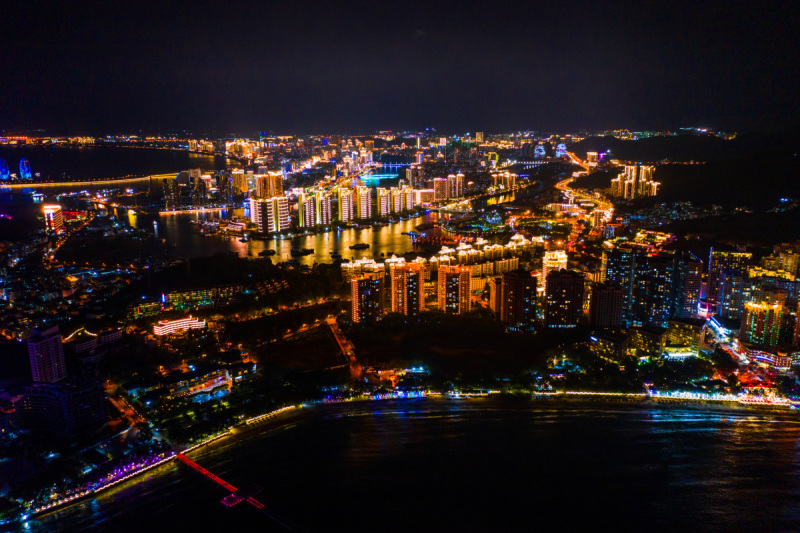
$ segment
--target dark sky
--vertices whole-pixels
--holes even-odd
[[[5,3],[0,13],[0,130],[19,131],[43,128],[52,134],[90,134],[189,131],[305,133],[353,133],[431,127],[450,133],[528,129],[564,131],[579,128],[673,128],[693,125],[739,130],[786,125],[800,118],[800,21],[797,2],[750,1],[746,2],[502,2],[491,0],[480,2],[317,2],[301,0],[238,2],[40,2],[24,0]]]

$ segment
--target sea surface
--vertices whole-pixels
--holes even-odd
[[[800,423],[797,418],[766,413],[584,404],[512,403],[491,399],[453,401],[429,399],[316,406],[275,426],[241,435],[191,454],[193,460],[239,488],[256,485],[264,490],[257,496],[272,516],[296,529],[315,532],[508,531],[800,531]],[[271,517],[244,503],[228,510],[219,503],[227,491],[177,461],[112,491],[27,523],[23,531],[283,531]]]
[[[19,162],[23,157],[28,159],[35,180],[73,181],[115,178],[126,176],[140,176],[173,172],[177,172],[191,168],[201,168],[205,170],[223,169],[236,164],[225,158],[173,150],[146,148],[136,148],[105,146],[70,146],[0,145],[0,159],[6,159],[10,172],[19,175]]]

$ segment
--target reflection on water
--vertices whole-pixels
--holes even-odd
[[[119,209],[115,211],[119,218],[136,228],[153,229],[156,220],[159,237],[165,239],[169,245],[174,246],[177,255],[188,258],[207,256],[221,252],[235,252],[241,257],[257,257],[262,250],[273,249],[277,252],[272,258],[274,262],[291,260],[291,248],[310,248],[315,250],[315,254],[294,258],[304,264],[332,262],[331,252],[338,253],[347,259],[390,257],[393,253],[398,255],[415,250],[410,236],[402,234],[414,231],[416,226],[424,222],[434,222],[438,220],[438,213],[432,213],[410,220],[384,226],[361,229],[335,229],[329,232],[283,239],[274,238],[252,239],[244,244],[238,237],[219,235],[206,236],[200,233],[200,226],[189,223],[194,220],[229,219],[235,216],[242,217],[246,214],[243,208],[221,211],[165,215],[151,214],[128,214],[127,210]],[[348,247],[358,243],[369,243],[371,248],[364,250],[352,250]]]
[[[767,414],[753,420],[750,413],[719,413],[690,410],[634,407],[523,405],[487,400],[455,402],[429,400],[331,405],[305,410],[281,428],[264,428],[198,451],[192,459],[237,486],[256,484],[264,490],[260,497],[270,511],[292,524],[310,531],[531,531],[533,522],[542,525],[557,519],[562,530],[617,531],[645,527],[649,531],[797,531],[800,526],[800,466],[796,452],[800,431],[796,419]],[[220,502],[226,492],[187,467],[173,463],[139,481],[29,523],[31,531],[138,530],[277,530],[274,524],[247,505],[226,509]]]

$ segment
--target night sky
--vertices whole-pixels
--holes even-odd
[[[501,2],[317,2],[298,0],[275,2],[174,2],[167,5],[143,2],[39,2],[25,0],[3,3],[0,42],[0,130],[21,132],[43,128],[50,134],[166,133],[183,129],[195,132],[353,133],[432,127],[447,133],[496,132],[524,129],[565,131],[581,128],[672,129],[683,126],[703,126],[728,130],[784,127],[800,118],[800,19],[796,2]]]

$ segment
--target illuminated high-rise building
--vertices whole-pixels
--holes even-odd
[[[630,199],[657,195],[660,183],[653,180],[653,176],[655,167],[647,165],[625,165],[623,172],[619,177],[613,179],[611,183],[611,192],[612,196]]]
[[[168,210],[173,210],[178,209],[181,205],[181,193],[180,186],[177,179],[163,179],[163,187],[165,199],[165,208]]]
[[[390,189],[390,199],[391,209],[392,213],[399,213],[403,211],[404,207],[404,196],[400,189],[394,187]]]
[[[447,178],[447,198],[462,198],[464,195],[464,174],[459,174],[455,175],[451,174]]]
[[[57,204],[47,204],[43,206],[43,211],[45,220],[45,224],[47,231],[58,233],[62,232],[64,228],[64,220],[61,207]]]
[[[20,178],[23,180],[32,180],[32,172],[31,167],[29,162],[26,158],[22,158],[19,163]]]
[[[476,142],[481,143],[483,142],[484,138],[484,132],[476,132]]]
[[[346,223],[352,221],[354,213],[354,194],[352,189],[341,187],[337,189],[338,193],[338,216],[339,222]]]
[[[438,304],[439,309],[449,314],[461,314],[469,312],[471,308],[471,277],[472,269],[466,266],[448,265],[439,266],[437,286]]]
[[[501,319],[503,304],[502,306],[503,299],[503,295],[502,291],[503,287],[503,280],[502,276],[495,276],[489,279],[489,307],[498,319]]]
[[[233,189],[235,194],[246,194],[249,190],[248,182],[247,181],[247,177],[243,169],[239,168],[236,168],[231,170]]]
[[[290,220],[288,198],[284,196],[262,199],[250,198],[251,217],[251,221],[258,226],[259,233],[272,233],[287,230],[290,226]]]
[[[215,176],[217,195],[217,200],[218,204],[229,205],[233,202],[233,185],[231,176],[224,172],[218,172]]]
[[[10,171],[7,163],[4,159],[0,158],[0,181],[8,181],[10,178]]]
[[[392,211],[392,191],[386,188],[378,187],[377,190],[377,208],[379,217],[387,217]]]
[[[434,201],[442,201],[448,199],[448,182],[446,178],[433,178],[434,192]]]
[[[404,263],[390,266],[391,300],[391,311],[395,313],[400,313],[406,315],[417,315],[422,311],[424,304],[424,265],[417,263]]]
[[[529,271],[518,269],[502,274],[502,295],[500,305],[500,318],[512,331],[525,331],[532,330],[535,319],[537,286],[536,280]]]
[[[332,221],[331,201],[329,195],[323,191],[314,192],[316,221],[317,225],[330,225]]]
[[[63,379],[67,376],[62,340],[58,327],[54,326],[29,338],[27,342],[29,358],[34,382],[53,383]]]
[[[205,207],[207,202],[208,195],[207,194],[207,186],[205,181],[199,177],[192,176],[192,187],[191,198],[193,207]]]
[[[557,271],[549,271],[545,281],[546,285],[545,294],[546,298],[545,321],[548,327],[555,328],[574,327],[578,325],[583,310],[584,278],[579,272],[563,270]]]
[[[783,318],[784,308],[782,304],[777,302],[773,303],[765,302],[748,302],[744,304],[742,321],[738,340],[742,343],[769,347],[778,345],[781,324]]]
[[[675,297],[675,288],[678,280],[676,270],[676,257],[671,254],[637,254],[634,266],[634,274],[628,319],[633,326],[648,326],[667,327],[669,318],[673,316]]]
[[[746,271],[738,268],[730,268],[717,271],[715,277],[715,286],[713,287],[715,298],[715,314],[721,317],[736,320],[741,318],[745,302],[749,299],[750,286]],[[709,290],[713,289],[712,288],[709,284]]]
[[[258,174],[254,176],[255,186],[255,196],[261,198],[269,198],[283,195],[283,176],[281,172],[271,171],[266,174]]]
[[[565,251],[559,250],[551,251],[545,252],[542,265],[542,272],[541,279],[546,280],[549,272],[553,271],[566,270],[568,265],[568,257]]]
[[[368,219],[372,218],[372,201],[371,188],[360,186],[354,190],[355,202],[355,218],[362,219]]]
[[[298,197],[298,225],[301,227],[312,227],[316,225],[316,204],[314,196],[309,194],[300,194]]]
[[[383,313],[384,305],[384,273],[371,273],[350,279],[351,289],[351,320],[355,323],[373,322],[379,319]]]
[[[697,318],[698,314],[698,309],[702,288],[702,281],[704,265],[702,261],[692,255],[688,255],[680,262],[681,292],[679,303],[681,309],[677,309],[675,315],[684,318]]]
[[[722,270],[737,270],[745,272],[751,261],[752,257],[752,253],[742,252],[713,251],[713,247],[710,252],[707,285],[707,291],[706,298],[709,304],[716,306],[720,300],[718,279]]]
[[[589,321],[591,326],[596,328],[621,327],[623,323],[623,291],[619,286],[612,282],[606,282],[602,283],[594,283],[592,286],[589,313]]]

